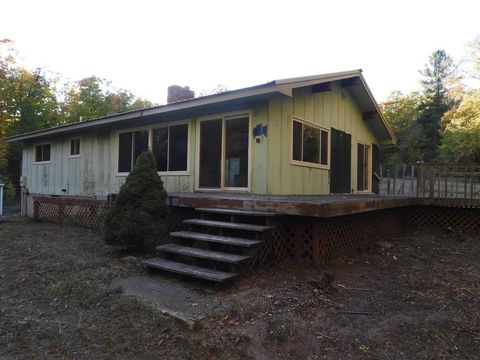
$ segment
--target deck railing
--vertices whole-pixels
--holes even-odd
[[[480,201],[480,164],[444,164],[418,163],[411,166],[404,165],[395,167],[394,170],[384,170],[380,190],[380,194],[397,195],[408,195],[431,200],[440,199],[459,199]]]

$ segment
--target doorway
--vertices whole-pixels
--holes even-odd
[[[371,147],[369,145],[361,143],[357,143],[357,191],[370,191],[370,151]]]
[[[197,187],[200,190],[240,190],[247,191],[249,187],[249,143],[250,121],[248,116],[227,117],[209,120],[201,120],[199,123],[199,151]]]
[[[331,152],[330,193],[351,193],[351,135],[345,132],[332,128],[331,131]]]

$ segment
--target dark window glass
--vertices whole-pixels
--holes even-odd
[[[167,156],[168,148],[168,128],[162,128],[158,129],[153,129],[153,141],[152,148],[154,155],[156,159],[157,167],[157,171],[167,171],[167,164],[168,154]]]
[[[40,145],[41,146],[36,146],[35,149],[35,162],[41,162],[42,160],[42,146]]]
[[[362,144],[357,144],[357,189],[358,191],[362,191],[366,190],[365,183],[365,164],[366,166],[365,157],[365,146]]]
[[[49,144],[45,144],[43,145],[39,145],[35,147],[35,162],[43,162],[50,161],[51,149],[51,145]]]
[[[73,139],[72,141],[71,139],[71,144],[70,155],[79,155],[80,153],[80,139]]]
[[[221,188],[221,176],[222,142],[222,119],[218,120],[204,121],[200,123],[200,163],[199,186],[202,188]]]
[[[134,154],[132,168],[136,162],[136,161],[140,155],[144,152],[148,151],[148,130],[141,130],[143,131],[138,131],[134,132]]]
[[[41,161],[50,161],[51,150],[51,146],[50,144],[47,144],[43,145],[43,160]]]
[[[303,129],[302,123],[295,121],[293,121],[293,144],[292,148],[293,152],[293,160],[302,161],[302,127]]]
[[[320,130],[309,126],[303,125],[303,161],[313,163],[320,163]]]
[[[169,154],[168,171],[186,171],[187,169],[188,136],[188,127],[187,123],[182,125],[170,126],[169,129],[169,144],[168,148]]]
[[[321,156],[320,163],[323,165],[328,165],[328,132],[322,130],[321,133]]]
[[[244,188],[248,187],[248,153],[249,131],[249,117],[245,118],[231,119],[226,120],[225,124],[226,128],[225,133],[225,187],[239,187]]]
[[[119,134],[119,146],[118,167],[118,172],[130,172],[132,165],[132,132],[124,133]]]
[[[298,121],[293,121],[292,157],[293,160],[324,165],[328,165],[328,132],[315,127],[309,126]]]

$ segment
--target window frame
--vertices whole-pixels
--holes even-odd
[[[253,114],[251,110],[239,110],[241,111],[236,111],[207,115],[197,118],[196,127],[196,137],[195,144],[196,148],[195,165],[195,191],[206,192],[228,192],[247,193],[251,191],[252,181],[252,142],[251,138],[253,123]],[[249,125],[248,158],[248,187],[225,187],[225,151],[226,121],[243,117],[248,118]],[[201,122],[211,121],[212,120],[222,120],[222,138],[221,169],[220,188],[206,188],[200,187],[200,142]]]
[[[367,182],[367,188],[363,190],[358,190],[358,166],[359,168],[358,160],[356,164],[357,170],[355,189],[355,193],[372,193],[372,144],[367,142],[357,140],[356,143],[357,144],[356,149],[356,158],[358,159],[358,145],[362,145],[364,149],[364,156],[367,149],[367,157],[363,159],[367,161],[367,170],[365,175],[364,173],[364,183]]]
[[[52,143],[50,142],[46,142],[44,143],[37,143],[33,145],[33,164],[47,164],[51,163],[52,155]],[[41,161],[36,161],[37,149],[37,147],[42,146],[42,147],[46,145],[49,145],[50,147],[50,156],[49,160]],[[43,150],[42,151],[43,153]]]
[[[176,171],[156,172],[161,176],[185,176],[190,175],[191,150],[191,120],[181,120],[179,121],[175,121],[162,124],[158,124],[147,126],[137,127],[133,128],[129,128],[118,130],[114,133],[115,139],[114,143],[115,149],[114,151],[116,158],[115,176],[120,177],[124,177],[128,176],[130,172],[118,172],[119,162],[119,148],[120,134],[125,133],[132,133],[138,131],[148,131],[148,148],[151,152],[153,144],[153,130],[170,126],[186,124],[188,125],[187,136],[187,171]],[[133,152],[134,146],[132,141],[132,160],[133,158]]]
[[[157,126],[154,126],[150,128],[149,144],[149,148],[153,151],[153,130],[167,128],[168,140],[170,140],[170,131],[168,128],[172,126],[187,125],[187,165],[186,170],[174,171],[168,171],[169,151],[170,147],[170,143],[168,142],[167,152],[167,171],[157,171],[158,174],[162,176],[187,175],[191,174],[189,173],[190,166],[190,121],[179,121],[181,122],[168,123]]]
[[[70,145],[69,154],[69,158],[77,158],[81,156],[81,139],[80,137],[76,137],[74,138],[70,138],[69,145]],[[78,154],[73,154],[71,153],[72,145],[72,141],[76,141],[77,139],[79,143],[78,150],[79,151]]]
[[[293,165],[321,169],[330,170],[331,158],[331,151],[330,147],[331,139],[331,134],[330,129],[299,117],[295,115],[292,115],[290,123],[290,148],[289,154],[290,164]],[[322,151],[322,131],[327,132],[327,164],[308,162],[300,160],[296,160],[293,158],[294,124],[295,121],[302,124],[302,130],[304,126],[308,126],[320,130],[320,139],[319,158],[320,162],[322,158],[321,149]],[[302,155],[303,153],[303,129],[302,131]]]

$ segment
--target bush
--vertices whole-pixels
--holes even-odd
[[[16,189],[14,185],[11,183],[9,182],[4,185],[4,190],[3,188],[4,194],[4,198],[5,202],[13,202],[15,199],[16,193]]]
[[[143,248],[145,240],[148,237],[157,235],[163,228],[163,223],[167,213],[166,193],[163,187],[163,183],[157,173],[155,159],[152,153],[149,151],[142,154],[138,159],[134,168],[127,178],[114,202],[112,209],[106,217],[105,222],[105,228],[103,236],[104,240],[107,244],[124,246],[131,249],[134,248],[139,249]]]

